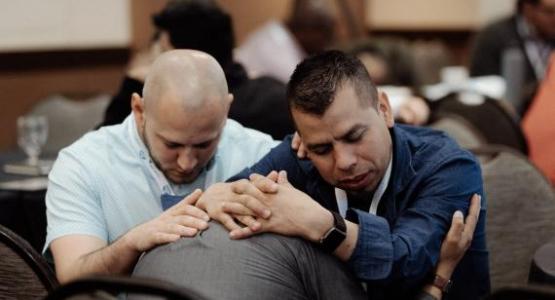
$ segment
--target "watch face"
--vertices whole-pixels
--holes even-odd
[[[344,220],[338,213],[332,212],[334,219],[334,224],[332,228],[322,237],[321,241],[321,245],[325,251],[329,252],[333,252],[343,241],[346,237],[346,225]]]

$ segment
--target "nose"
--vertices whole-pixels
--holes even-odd
[[[341,146],[336,146],[334,150],[335,150],[334,156],[336,162],[336,166],[339,170],[344,171],[352,171],[355,166],[357,162],[357,158],[355,148],[349,145],[343,145]]]
[[[195,151],[190,147],[186,147],[180,151],[178,156],[177,163],[180,169],[181,169],[186,172],[192,171],[196,166],[198,162]]]

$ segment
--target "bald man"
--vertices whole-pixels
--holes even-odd
[[[50,175],[46,201],[48,226],[44,251],[48,258],[51,254],[55,263],[57,277],[61,283],[89,274],[126,274],[131,271],[141,253],[156,246],[194,235],[208,226],[208,215],[194,206],[204,189],[214,183],[224,180],[259,160],[275,143],[270,136],[243,127],[238,123],[226,118],[233,96],[229,93],[223,71],[215,59],[205,53],[189,50],[174,50],[161,55],[155,62],[145,82],[142,99],[137,93],[132,95],[132,112],[122,124],[103,128],[87,134],[75,143],[61,151]],[[175,195],[189,195],[184,198]]]

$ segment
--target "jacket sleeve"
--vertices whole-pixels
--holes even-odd
[[[482,179],[479,166],[468,153],[468,157],[451,158],[439,165],[436,169],[428,172],[429,176],[422,181],[414,184],[413,194],[407,204],[397,204],[406,206],[396,208],[400,213],[391,225],[385,218],[357,210],[349,210],[347,218],[359,224],[359,231],[357,243],[354,251],[348,262],[359,278],[366,281],[381,280],[385,281],[402,279],[409,287],[413,287],[421,282],[438,261],[441,243],[450,227],[452,216],[455,210],[460,210],[466,214],[469,206],[471,196],[475,193],[482,195]],[[473,244],[484,242],[484,214],[480,214],[481,221],[476,229]],[[404,189],[411,189],[410,185]]]

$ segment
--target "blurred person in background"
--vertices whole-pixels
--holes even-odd
[[[117,124],[122,122],[131,111],[131,95],[136,92],[141,96],[144,80],[152,63],[160,53],[172,49],[193,49],[205,52],[213,56],[223,68],[230,91],[234,96],[234,100],[231,106],[229,116],[243,125],[270,134],[275,139],[280,139],[294,131],[285,100],[285,85],[277,80],[266,76],[250,79],[242,65],[233,61],[232,52],[234,45],[233,29],[230,16],[219,7],[215,1],[209,0],[173,0],[159,13],[153,17],[153,22],[158,30],[151,47],[148,51],[139,53],[131,60],[127,73],[118,92],[111,101],[107,109],[102,126]]]
[[[288,19],[284,22],[272,20],[250,35],[245,42],[235,50],[235,59],[244,65],[250,76],[254,77],[262,75],[270,76],[282,82],[287,83],[297,64],[308,56],[315,54],[324,50],[334,43],[336,20],[326,1],[320,0],[294,0]]]
[[[428,122],[430,115],[430,109],[427,103],[423,98],[412,95],[411,89],[415,87],[413,65],[411,53],[403,47],[395,47],[403,42],[392,40],[365,40],[355,44],[349,52],[357,57],[364,65],[373,81],[380,88],[384,89],[389,96],[392,107],[395,120],[401,123],[413,125],[423,125]],[[399,90],[402,89],[403,93],[395,93],[394,90]]]
[[[546,176],[555,187],[555,128],[552,121],[555,111],[555,53],[551,55],[550,64],[544,80],[540,86],[537,93],[526,114],[523,119],[522,126],[528,142],[529,150],[529,157],[534,163]]]
[[[521,74],[516,74],[520,78],[516,84],[523,85],[517,92],[517,100],[513,104],[519,114],[523,115],[526,110],[539,82],[544,78],[549,57],[555,46],[555,0],[518,0],[516,6],[516,14],[496,22],[486,27],[478,34],[472,54],[470,70],[470,76],[497,75],[504,76],[506,80],[515,75],[506,73],[516,72],[511,68],[520,69]],[[508,81],[508,86],[515,83]]]

